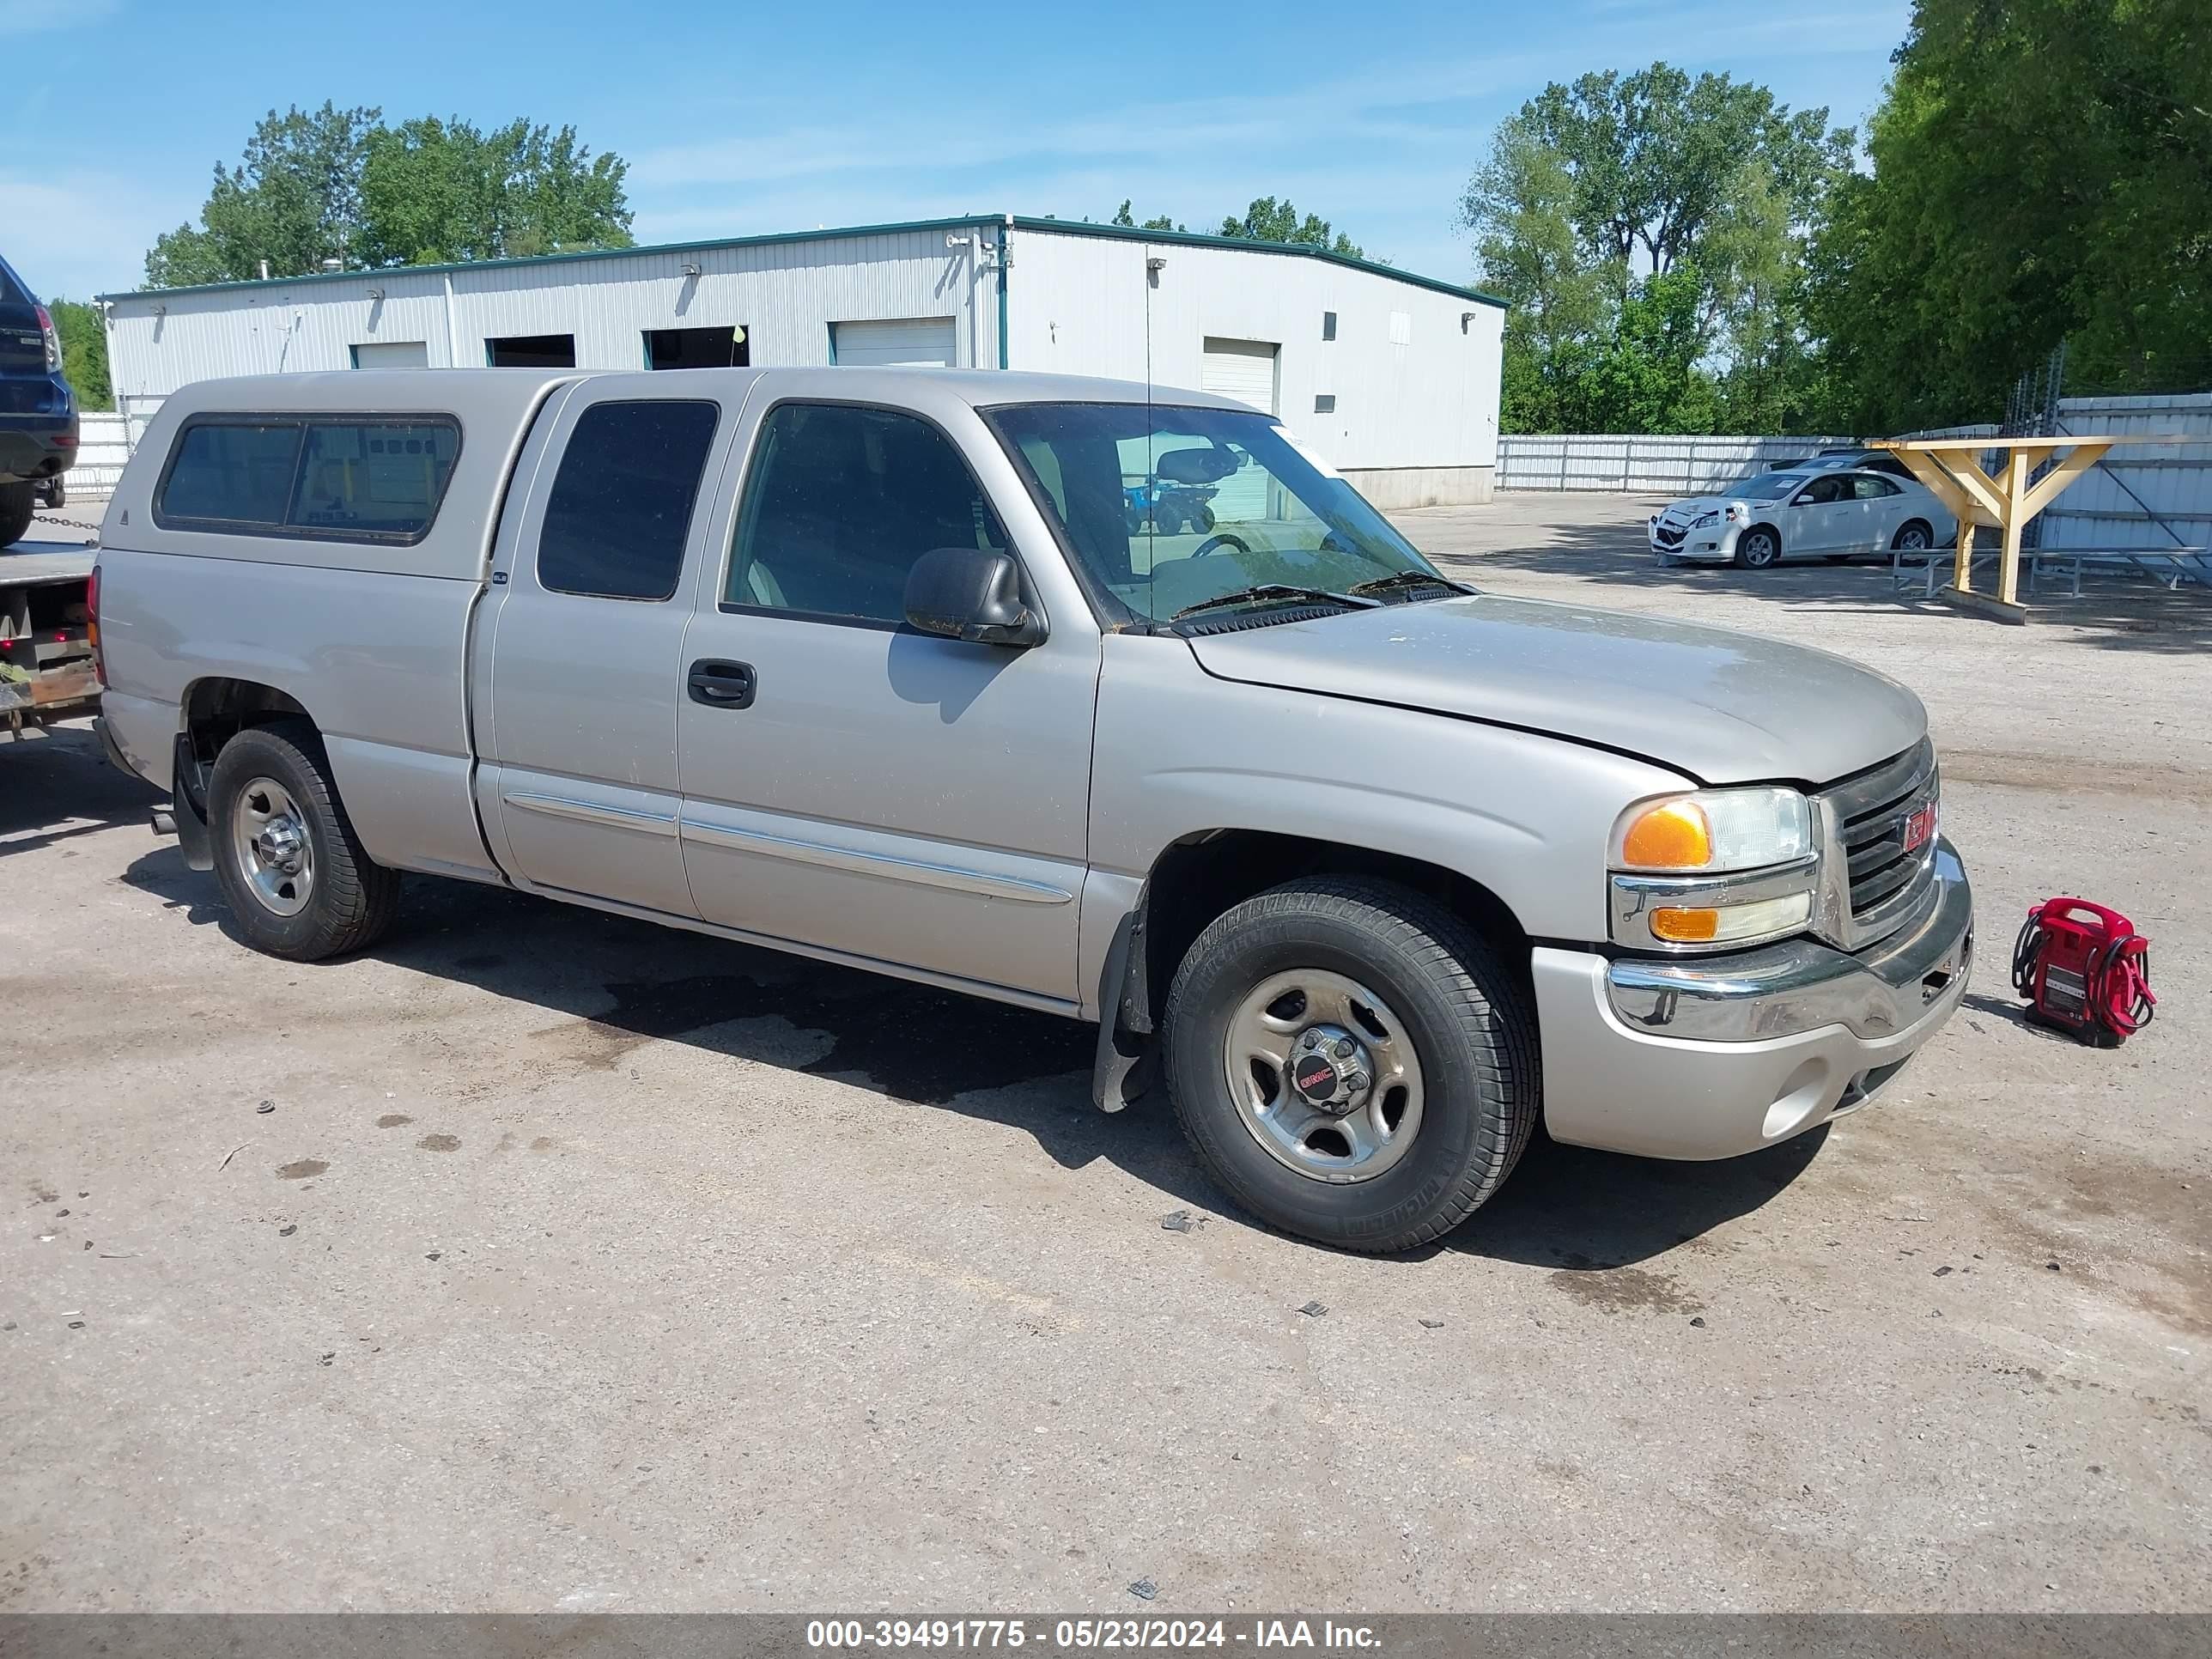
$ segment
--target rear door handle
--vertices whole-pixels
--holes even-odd
[[[719,659],[700,659],[691,664],[687,675],[688,693],[692,701],[712,707],[738,709],[748,708],[753,702],[757,685],[756,672],[750,664]]]

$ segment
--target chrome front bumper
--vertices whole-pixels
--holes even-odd
[[[1966,993],[1972,946],[1972,890],[1954,848],[1939,842],[1928,892],[1894,933],[1855,954],[1802,938],[1724,957],[1609,960],[1594,954],[1540,946],[1532,955],[1543,1051],[1547,1127],[1560,1140],[1652,1156],[1707,1159],[1748,1152],[1806,1130],[1866,1101],[1943,1024]]]

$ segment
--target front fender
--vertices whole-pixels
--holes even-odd
[[[1495,894],[1531,938],[1592,941],[1604,939],[1607,841],[1619,812],[1637,799],[1690,786],[1685,775],[1658,764],[1558,738],[1418,710],[1218,679],[1206,674],[1182,641],[1168,636],[1108,635],[1095,740],[1090,835],[1092,870],[1135,883],[1174,842],[1213,830],[1243,830],[1304,837],[1418,860],[1465,876]]]

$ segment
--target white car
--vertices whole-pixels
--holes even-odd
[[[1946,544],[1956,537],[1956,520],[1929,490],[1917,483],[1867,470],[1805,467],[1760,474],[1741,482],[1723,494],[1679,501],[1649,519],[1647,529],[1650,548],[1662,564],[1680,562],[1731,562],[1747,568],[1763,568],[1789,558],[1838,558],[1893,550],[1923,550]]]

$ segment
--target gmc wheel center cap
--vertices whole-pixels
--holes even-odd
[[[1356,1109],[1372,1081],[1372,1069],[1364,1046],[1347,1030],[1334,1025],[1316,1025],[1301,1033],[1293,1044],[1288,1071],[1289,1085],[1307,1104],[1340,1116]]]

